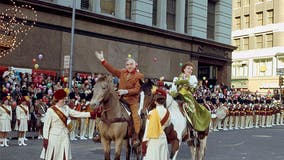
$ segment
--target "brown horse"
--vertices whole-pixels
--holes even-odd
[[[165,130],[168,140],[172,147],[171,146],[170,158],[173,160],[177,159],[177,155],[182,141],[187,141],[191,154],[191,159],[194,160],[203,160],[205,159],[205,155],[208,133],[208,131],[209,127],[206,131],[202,132],[198,132],[193,129],[191,124],[188,123],[185,117],[181,108],[182,102],[176,102],[171,95],[167,94],[166,105],[165,107],[169,110],[171,117],[171,121],[173,125],[173,128],[168,128],[167,132]],[[149,80],[145,80],[145,83],[141,83],[143,92],[145,96],[144,101],[144,109],[148,109],[151,104],[153,99],[153,95],[151,91],[152,87],[156,85],[156,82],[152,80],[148,79]],[[176,131],[176,136],[172,136],[174,135],[172,130]]]
[[[94,91],[93,96],[91,102],[90,101],[91,106],[95,106],[95,108],[102,106],[102,115],[99,124],[99,131],[101,138],[101,142],[104,148],[104,152],[105,160],[110,160],[110,154],[111,146],[110,148],[111,141],[115,141],[115,160],[119,160],[120,158],[122,146],[124,144],[126,144],[126,159],[129,160],[130,158],[130,147],[127,134],[130,118],[127,112],[121,105],[119,101],[119,98],[117,94],[114,89],[111,76],[103,76],[98,79],[94,87]]]

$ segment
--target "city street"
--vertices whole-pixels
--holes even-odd
[[[284,142],[283,136],[284,130],[284,126],[278,126],[271,128],[265,128],[242,130],[211,132],[208,141],[208,146],[206,156],[206,160],[283,160],[284,158],[283,146]],[[26,159],[35,160],[39,159],[39,157],[41,150],[42,140],[31,140],[27,141],[28,146],[22,147],[17,146],[17,139],[13,139],[9,141],[10,147],[6,148],[0,148],[0,154],[1,160],[11,160]],[[100,143],[94,143],[90,140],[73,141],[71,145],[72,149],[72,155],[74,160],[103,160],[103,151],[102,147]],[[177,160],[185,160],[190,159],[190,156],[188,148],[186,144],[183,144],[179,155]],[[121,159],[124,159],[124,153]]]

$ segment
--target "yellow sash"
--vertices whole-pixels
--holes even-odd
[[[147,136],[146,137],[150,139],[158,139],[159,137],[163,132],[163,130],[161,124],[159,115],[157,109],[154,109],[150,115],[149,114],[148,120],[149,118],[149,123],[147,132]]]

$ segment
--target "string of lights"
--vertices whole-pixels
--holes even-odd
[[[13,5],[9,8],[5,9],[4,12],[0,13],[0,58],[1,58],[9,54],[15,50],[23,41],[25,36],[27,36],[29,32],[34,26],[37,21],[37,13],[35,9],[29,5],[24,4],[22,5],[18,5],[12,0],[11,0],[12,4]]]

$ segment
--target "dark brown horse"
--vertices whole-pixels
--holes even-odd
[[[102,106],[102,115],[99,124],[99,131],[101,138],[101,142],[104,148],[104,152],[105,160],[110,160],[110,154],[111,146],[110,148],[111,141],[115,141],[115,160],[120,160],[121,151],[123,144],[125,144],[126,152],[126,159],[129,160],[130,158],[130,146],[128,141],[127,134],[130,118],[127,112],[121,105],[119,101],[119,98],[114,89],[111,76],[103,76],[98,79],[94,87],[94,91],[92,99],[90,103],[92,107],[93,106],[97,107]]]

